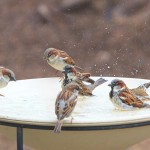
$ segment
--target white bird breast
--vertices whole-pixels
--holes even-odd
[[[8,83],[9,82],[9,78],[7,77],[3,78],[5,77],[0,77],[0,88],[1,88],[5,87]]]
[[[130,106],[122,102],[118,96],[119,95],[115,95],[111,100],[115,107],[119,109],[120,110],[132,110],[133,108],[133,106]],[[123,98],[123,97],[122,96],[122,98]],[[136,108],[135,107],[135,109],[136,109]]]
[[[62,60],[64,59],[59,58],[55,59],[57,58],[53,59],[49,59],[48,61],[48,64],[52,66],[54,68],[61,71],[64,71],[64,68],[67,64]]]

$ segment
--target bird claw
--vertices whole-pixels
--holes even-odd
[[[73,123],[73,119],[75,118],[71,117],[71,125]]]

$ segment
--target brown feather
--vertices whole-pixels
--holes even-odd
[[[131,90],[135,95],[140,96],[150,96],[143,90],[145,89],[139,88],[134,88],[136,89],[131,89]]]
[[[140,108],[143,107],[143,102],[133,95],[132,92],[131,93],[129,89],[126,89],[124,90],[121,92],[120,92],[118,96],[119,96],[123,103],[124,103],[131,106]]]
[[[77,99],[77,96],[71,98],[73,99],[70,99],[68,103],[67,102],[64,108],[62,108],[61,109],[63,109],[62,112],[63,110],[62,115],[60,111],[60,104],[59,101],[62,100],[66,101],[66,103],[68,99],[72,96],[72,92],[70,91],[61,91],[58,96],[56,100],[55,107],[55,112],[57,116],[58,119],[61,120],[65,118],[66,117],[70,116],[70,115],[74,108],[77,102],[77,101],[74,100]],[[61,117],[59,116],[61,115]]]
[[[66,57],[68,58],[64,59],[64,62],[71,65],[75,65],[75,63],[71,57]]]
[[[150,101],[150,97],[148,93],[146,91],[147,87],[148,89],[150,85],[150,83],[146,83],[144,84],[139,86],[139,87],[131,89],[132,93],[140,99],[140,100],[145,101]]]
[[[73,65],[75,65],[75,63],[73,59],[65,52],[60,50],[59,52],[59,56],[66,59],[63,60],[68,64]]]
[[[83,73],[77,72],[77,78],[81,80],[89,83],[94,84],[96,82],[94,80],[90,78],[91,74],[89,73]]]
[[[81,88],[81,90],[79,92],[80,95],[91,96],[93,95],[91,90],[84,85],[82,81],[76,81]]]
[[[89,73],[83,73],[77,72],[76,75],[77,79],[81,81],[84,81],[89,83],[94,84],[95,81],[89,77],[92,75]]]

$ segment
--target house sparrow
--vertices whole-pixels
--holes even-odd
[[[148,83],[143,84],[136,88],[131,89],[131,90],[133,93],[133,95],[134,93],[136,97],[137,96],[140,100],[145,101],[150,101],[150,97],[146,91],[150,86],[150,82]]]
[[[64,71],[64,67],[68,65],[69,66],[73,66],[77,68],[82,70],[80,67],[76,66],[74,60],[64,51],[54,48],[49,48],[45,50],[44,55],[44,59],[48,61],[46,62],[51,66],[57,70],[62,71],[60,72]]]
[[[63,81],[62,87],[69,83],[74,81],[76,83],[82,88],[79,93],[80,95],[91,96],[93,95],[92,92],[96,87],[106,82],[108,80],[106,80],[102,78],[97,79],[99,80],[94,81],[94,80],[90,78],[90,73],[81,73],[76,71],[75,68],[74,68],[70,66],[67,66],[63,69],[66,71],[62,72],[65,74],[65,77]],[[85,84],[84,82],[91,83],[89,84]]]
[[[15,73],[14,75],[13,71],[11,71],[11,70],[4,67],[0,67],[0,88],[2,88],[6,86],[8,86],[6,85],[10,82],[8,81],[16,81],[15,77]],[[0,94],[0,96],[4,96],[2,95]]]
[[[145,108],[150,108],[150,105],[143,102],[135,96],[132,92],[126,85],[123,81],[118,79],[114,79],[111,83],[111,84],[107,85],[111,87],[111,90],[109,94],[110,98],[110,99],[116,108],[123,110],[131,110],[135,108],[142,108],[147,107]]]
[[[58,94],[55,105],[55,113],[57,116],[57,122],[54,129],[54,133],[60,133],[61,131],[61,127],[63,123],[64,118],[69,117],[73,111],[76,105],[78,97],[78,95],[80,88],[78,84],[72,82],[68,84],[67,84],[63,90]]]

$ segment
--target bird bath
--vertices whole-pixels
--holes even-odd
[[[103,77],[109,81],[105,83],[96,88],[93,93],[96,96],[87,97],[83,97],[79,96],[78,102],[72,115],[73,119],[71,118],[66,118],[62,127],[62,131],[59,135],[52,132],[56,121],[55,108],[55,101],[58,93],[61,89],[60,78],[42,78],[36,79],[20,80],[16,82],[10,82],[8,86],[4,88],[0,91],[6,97],[0,97],[0,124],[3,126],[0,126],[0,133],[6,134],[8,136],[15,138],[15,131],[16,127],[23,128],[24,134],[24,144],[28,145],[38,150],[50,150],[48,149],[57,150],[61,149],[63,150],[70,149],[75,150],[79,149],[86,150],[96,149],[109,150],[124,149],[136,143],[149,137],[150,125],[150,109],[138,109],[131,111],[122,111],[116,110],[109,99],[109,95],[110,87],[107,86],[109,82],[115,78],[112,77]],[[123,80],[127,84],[129,88],[134,88],[144,83],[150,81],[144,79],[122,78],[117,77]],[[100,77],[91,77],[95,80]],[[149,89],[147,93],[150,93]]]

